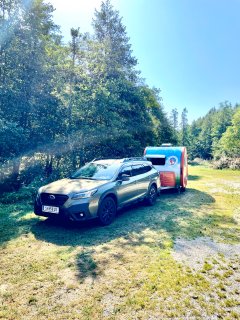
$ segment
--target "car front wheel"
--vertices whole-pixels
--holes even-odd
[[[107,225],[111,224],[114,219],[116,215],[117,207],[116,209],[116,204],[113,198],[109,197],[107,197],[103,199],[100,205],[98,215],[100,222],[103,225]]]
[[[152,184],[149,190],[148,195],[146,201],[147,199],[147,204],[151,206],[155,204],[157,199],[157,188],[153,185]]]

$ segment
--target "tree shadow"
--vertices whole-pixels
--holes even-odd
[[[78,271],[78,276],[80,280],[90,276],[94,279],[100,275],[104,266],[107,262],[103,260],[100,262],[95,260],[95,247],[101,245],[106,245],[104,249],[106,254],[107,249],[107,244],[116,239],[122,239],[121,247],[129,251],[129,248],[143,245],[151,247],[155,247],[164,248],[163,241],[160,240],[155,243],[148,241],[145,234],[146,230],[157,233],[164,232],[173,240],[182,233],[195,236],[200,234],[198,226],[193,233],[192,221],[188,228],[178,224],[177,218],[188,220],[195,220],[190,208],[200,207],[202,205],[210,205],[216,200],[206,193],[193,189],[189,189],[186,193],[179,194],[172,190],[166,191],[160,195],[155,206],[151,207],[144,206],[142,203],[130,206],[119,211],[117,218],[110,226],[101,227],[97,220],[81,223],[58,221],[47,219],[32,225],[31,230],[36,238],[43,241],[53,243],[59,246],[81,247],[81,252],[76,255],[75,261]],[[121,259],[119,252],[115,257],[112,256],[116,253],[111,252],[112,259]],[[189,198],[195,198],[195,204],[188,202],[184,202]]]
[[[54,244],[60,247],[69,247],[80,252],[75,255],[75,265],[77,266],[79,281],[87,277],[95,278],[100,276],[108,261],[104,260],[96,260],[96,247],[100,245],[105,254],[109,254],[112,259],[123,259],[117,249],[121,247],[128,251],[142,245],[162,249],[166,247],[165,240],[169,240],[173,243],[178,237],[193,238],[204,236],[209,228],[218,228],[220,232],[227,235],[237,223],[234,219],[224,216],[225,222],[230,227],[221,227],[222,218],[212,209],[215,199],[207,193],[194,189],[188,188],[185,192],[180,194],[176,193],[172,190],[166,191],[160,195],[154,207],[148,207],[140,203],[121,210],[116,219],[111,225],[105,227],[101,227],[97,220],[81,223],[77,223],[62,221],[57,221],[35,217],[32,214],[27,218],[23,216],[30,212],[28,207],[24,210],[18,212],[14,211],[8,214],[9,219],[4,226],[6,230],[4,238],[1,234],[1,244],[26,233],[33,233],[36,239],[42,241]],[[114,240],[117,240],[114,245],[116,250],[108,250],[108,244]],[[149,239],[148,234],[149,232],[153,234],[154,239]],[[236,232],[234,240],[239,236]]]
[[[192,166],[199,166],[202,164],[200,162],[192,160],[188,160],[188,164]]]
[[[94,259],[93,256],[94,251],[90,250],[91,251],[85,251],[78,254],[76,258],[77,272],[78,277],[79,279],[83,279],[87,277],[90,277],[94,279],[101,275],[103,273],[102,272],[97,263]]]
[[[35,224],[39,221],[38,217],[31,215],[32,211],[32,205],[27,204],[23,204],[19,204],[9,205],[0,205],[0,245],[3,245],[9,241],[14,239],[22,235],[29,233],[31,230],[31,226]],[[29,213],[32,217],[26,218]]]

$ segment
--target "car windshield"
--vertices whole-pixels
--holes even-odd
[[[108,163],[104,162],[106,163],[90,163],[84,166],[75,172],[71,177],[73,179],[81,179],[100,180],[111,180],[114,176],[116,172],[119,168],[119,164],[113,163],[112,162]]]

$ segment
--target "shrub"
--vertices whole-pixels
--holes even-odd
[[[234,160],[233,158],[229,167],[231,169],[236,170],[240,169],[240,158],[235,158]]]
[[[206,160],[199,158],[195,158],[192,160],[188,160],[188,164],[191,165],[195,166],[198,165],[205,166],[207,167],[211,166],[211,162],[210,160]]]
[[[5,193],[1,195],[0,202],[4,204],[11,204],[16,203],[23,202],[23,201],[27,203],[32,204],[34,200],[36,194],[36,190],[34,188],[28,187],[23,187],[18,191],[9,193]]]
[[[1,194],[0,197],[0,203],[7,204],[11,204],[19,202],[23,202],[23,201],[30,204],[33,204],[38,190],[41,186],[45,185],[55,180],[57,180],[57,176],[53,175],[47,178],[41,175],[39,175],[35,177],[35,178],[30,184],[26,185],[25,186],[22,182],[21,188],[17,191],[13,192],[6,192]]]
[[[220,159],[213,161],[213,167],[216,169],[224,169],[229,168],[233,170],[237,170],[240,169],[240,158],[231,158],[226,156],[222,156]]]

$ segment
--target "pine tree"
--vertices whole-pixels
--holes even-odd
[[[181,115],[181,128],[180,137],[181,143],[184,147],[185,146],[189,145],[189,141],[188,126],[188,121],[187,114],[188,112],[186,108],[184,108]]]
[[[110,0],[106,0],[105,2],[102,2],[101,6],[100,11],[95,10],[95,17],[93,20],[93,25],[95,36],[97,42],[102,44],[102,49],[104,54],[106,66],[107,77],[114,78],[120,74],[124,75],[127,79],[132,80],[136,79],[137,74],[134,68],[137,64],[137,59],[134,57],[132,55],[131,45],[129,43],[129,38],[126,32],[126,27],[122,23],[122,19],[119,15],[119,12],[112,7]]]
[[[176,133],[178,129],[178,112],[176,108],[174,108],[173,110],[172,108],[170,119],[171,119],[171,123]]]

